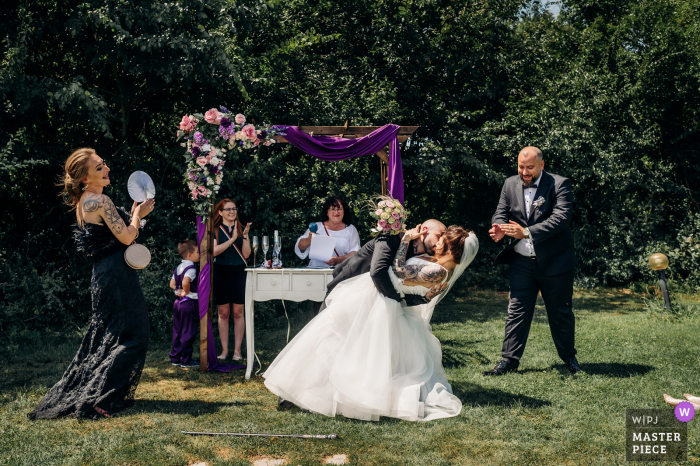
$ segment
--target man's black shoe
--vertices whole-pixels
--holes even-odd
[[[292,409],[295,405],[290,401],[286,400],[282,399],[284,398],[278,397],[278,410],[287,410]]]
[[[574,356],[567,361],[566,360],[566,365],[567,369],[572,373],[570,374],[575,374],[578,372],[582,371],[582,370],[576,358]]]
[[[504,360],[501,360],[492,370],[483,372],[483,376],[498,376],[503,375],[509,372],[516,372],[519,366],[515,364],[511,364]]]

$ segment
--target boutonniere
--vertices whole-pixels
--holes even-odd
[[[534,201],[533,200],[533,205],[535,208],[539,208],[540,207],[545,203],[545,199],[541,196]]]

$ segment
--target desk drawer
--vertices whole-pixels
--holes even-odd
[[[326,287],[325,283],[326,279],[324,274],[311,274],[306,273],[302,274],[294,274],[292,277],[292,290],[297,292],[308,291],[326,291]]]
[[[262,273],[256,275],[255,289],[259,291],[278,291],[280,290],[289,291],[289,284],[290,274],[276,274]]]

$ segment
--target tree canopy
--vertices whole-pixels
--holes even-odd
[[[160,283],[171,270],[177,240],[194,235],[194,221],[181,175],[184,165],[182,150],[174,141],[175,126],[183,114],[224,105],[259,123],[321,125],[417,125],[421,126],[402,151],[407,205],[415,222],[432,217],[476,230],[482,249],[467,279],[474,285],[505,287],[504,270],[491,264],[501,245],[492,244],[486,232],[504,179],[516,173],[516,156],[521,147],[535,144],[545,152],[546,170],[572,178],[575,200],[574,231],[579,284],[621,285],[653,276],[645,263],[652,251],[668,254],[672,279],[690,286],[700,285],[696,270],[700,265],[700,173],[700,0],[564,0],[556,18],[538,1],[494,0],[360,0],[348,3],[330,1],[190,0],[166,3],[149,0],[65,1],[25,0],[2,9],[2,64],[0,68],[0,189],[5,214],[0,218],[0,288],[0,326],[57,327],[43,317],[59,312],[71,323],[89,314],[89,264],[77,256],[69,235],[74,218],[62,204],[55,184],[67,155],[76,147],[93,146],[112,168],[113,188],[108,193],[117,204],[129,205],[125,181],[134,169],[149,172],[158,186],[158,208],[142,237],[154,253],[154,264],[142,273],[142,283],[154,313],[170,299]],[[367,240],[369,220],[360,205],[379,190],[379,160],[373,156],[335,164],[318,161],[284,144],[248,153],[231,154],[220,196],[233,198],[255,235],[282,230],[287,263],[292,264],[291,246],[331,192],[343,196],[355,210],[356,224]]]

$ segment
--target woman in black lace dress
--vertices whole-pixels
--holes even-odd
[[[133,399],[145,361],[149,338],[149,323],[145,302],[136,271],[125,264],[124,251],[137,237],[140,220],[154,209],[154,200],[148,200],[140,205],[134,204],[130,215],[114,206],[111,200],[102,193],[104,187],[110,184],[109,169],[93,149],[78,149],[68,158],[65,165],[65,196],[69,205],[76,208],[77,224],[74,235],[78,249],[94,262],[91,285],[92,299],[92,320],[76,356],[66,370],[61,380],[55,384],[35,409],[29,415],[30,419],[55,418],[70,415],[80,418],[99,418],[133,404]]]

